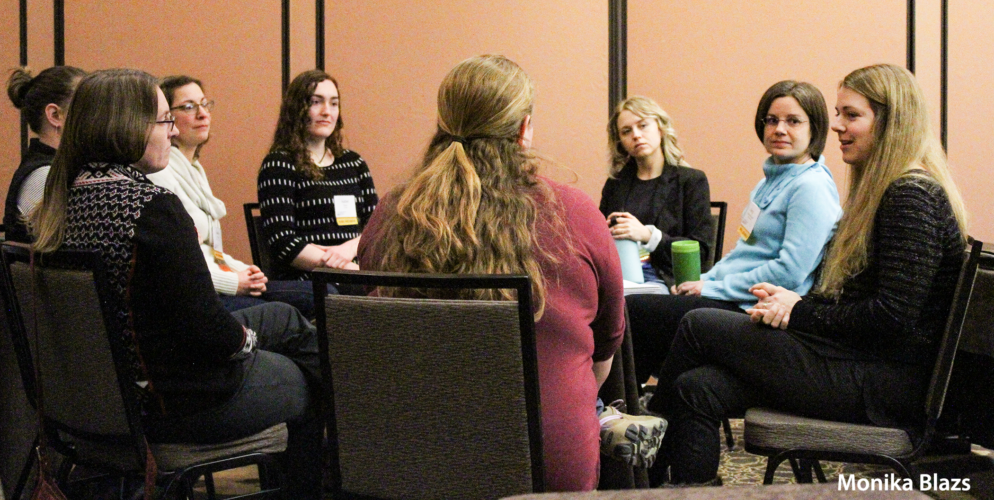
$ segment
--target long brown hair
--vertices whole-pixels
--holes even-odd
[[[42,202],[29,215],[29,226],[35,238],[34,248],[41,252],[54,251],[62,244],[69,190],[84,165],[91,162],[104,162],[125,165],[133,164],[143,157],[158,110],[157,83],[155,78],[143,71],[127,69],[114,69],[91,73],[80,81],[70,105],[61,141],[47,178]]]
[[[928,177],[920,173],[923,169],[942,187],[950,203],[964,239],[968,233],[966,210],[960,194],[952,178],[942,147],[932,130],[923,93],[914,76],[907,70],[898,66],[883,64],[858,69],[847,75],[840,85],[866,97],[874,113],[874,148],[864,165],[850,165],[850,189],[838,227],[826,256],[824,269],[816,293],[830,297],[837,297],[841,291],[844,281],[862,271],[868,263],[868,249],[874,225],[874,219],[886,189],[896,180],[902,177]]]
[[[311,158],[307,148],[310,100],[318,84],[324,81],[331,81],[335,86],[341,100],[341,90],[336,80],[326,72],[319,70],[310,70],[297,75],[287,88],[282,101],[276,129],[269,153],[284,152],[291,154],[296,170],[315,180],[322,178],[322,172]],[[325,145],[336,158],[343,154],[342,135],[343,121],[341,113],[341,105],[334,131],[325,141]]]
[[[556,215],[558,203],[547,185],[537,177],[538,164],[534,156],[518,142],[522,125],[533,109],[534,84],[519,66],[503,56],[483,55],[464,60],[447,74],[439,89],[437,130],[428,147],[423,160],[410,180],[392,191],[397,206],[384,223],[384,234],[375,244],[382,248],[380,269],[405,272],[502,274],[525,273],[532,277],[538,319],[544,311],[546,284],[537,256],[541,253],[554,261],[555,257],[539,247],[535,228],[538,215],[537,196],[545,200],[544,210]],[[466,298],[508,300],[513,292],[473,291]]]

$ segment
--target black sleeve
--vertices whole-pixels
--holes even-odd
[[[136,330],[149,333],[158,353],[173,353],[187,360],[217,363],[226,361],[243,346],[244,328],[226,311],[213,286],[210,274],[199,247],[195,226],[176,195],[169,193],[154,196],[143,208],[135,229],[135,274],[132,280],[131,307],[135,318]]]
[[[876,288],[863,300],[831,302],[806,297],[796,304],[791,313],[790,328],[826,337],[844,340],[853,345],[895,340],[907,333],[918,321],[943,258],[943,235],[949,207],[943,195],[915,183],[905,182],[890,186],[885,193],[875,217],[868,268],[874,267],[877,271],[873,279]]]
[[[617,210],[613,202],[619,182],[618,179],[608,178],[605,183],[602,189],[601,197],[599,205],[599,209],[604,217]]]
[[[662,239],[652,254],[653,262],[671,262],[671,246],[673,242],[684,240],[694,240],[699,242],[702,262],[708,254],[711,245],[712,231],[712,221],[710,207],[710,194],[709,185],[706,175],[700,170],[680,167],[688,173],[686,180],[681,186],[683,191],[682,195],[683,203],[681,214],[684,230],[683,234],[672,235],[663,233]]]

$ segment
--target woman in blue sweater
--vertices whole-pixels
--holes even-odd
[[[765,176],[752,191],[739,228],[740,238],[735,248],[697,281],[683,283],[671,288],[672,295],[632,295],[627,298],[632,327],[637,375],[641,382],[649,379],[666,355],[681,319],[690,310],[701,308],[717,308],[740,312],[756,303],[750,286],[767,281],[804,295],[811,287],[827,242],[841,213],[837,188],[822,155],[829,127],[826,104],[820,91],[808,82],[782,81],[770,87],[762,97],[756,113],[755,128],[757,135],[770,155],[763,166]]]

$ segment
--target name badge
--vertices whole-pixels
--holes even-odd
[[[333,201],[337,225],[341,226],[358,225],[359,221],[357,216],[356,199],[355,195],[338,195],[333,197]]]
[[[222,234],[220,225],[219,221],[211,220],[212,244],[213,249],[217,252],[223,252],[222,238]]]
[[[223,253],[215,249],[212,251],[215,262],[223,272],[234,272],[226,263]]]
[[[743,240],[748,240],[759,216],[762,210],[753,202],[750,202],[745,211],[740,225],[737,230],[738,233]]]

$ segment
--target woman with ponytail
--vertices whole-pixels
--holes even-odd
[[[753,406],[764,406],[814,418],[897,427],[918,424],[926,389],[963,260],[967,232],[965,209],[940,145],[930,127],[925,98],[912,73],[896,65],[876,65],[851,72],[839,85],[834,131],[838,134],[844,161],[850,166],[850,189],[844,212],[826,255],[819,282],[807,296],[764,282],[750,288],[759,301],[744,314],[714,309],[698,309],[685,315],[660,372],[660,385],[648,407],[669,417],[670,427],[664,445],[673,483],[715,483],[720,451],[718,424],[726,415],[740,413]]]
[[[624,330],[622,279],[617,253],[597,207],[584,193],[538,176],[539,162],[531,149],[534,84],[519,66],[502,56],[483,55],[465,60],[448,73],[439,88],[437,128],[423,160],[408,181],[392,191],[374,213],[359,245],[360,266],[364,269],[402,272],[528,274],[533,278],[547,486],[553,490],[589,490],[597,487],[599,456],[599,422],[593,407],[599,386],[606,377]],[[476,291],[463,298],[503,299],[498,294]]]
[[[265,244],[269,245],[276,262],[270,279],[289,280],[309,280],[309,271],[317,267],[356,268],[354,260],[360,235],[378,201],[377,194],[366,162],[356,153],[343,147],[339,88],[335,79],[322,70],[311,70],[300,74],[289,84],[283,99],[273,143],[261,166],[258,176],[258,197],[263,221]]]
[[[7,195],[3,222],[6,230],[6,240],[29,243],[30,239],[24,220],[25,216],[41,201],[46,179],[60,141],[70,100],[77,83],[86,74],[83,70],[69,66],[56,66],[46,69],[33,78],[29,69],[20,68],[13,71],[8,82],[8,96],[16,108],[20,110],[30,129],[37,137],[32,138],[18,168],[13,175]]]

